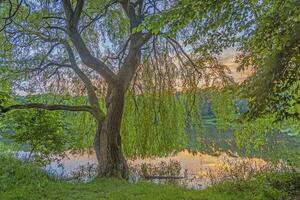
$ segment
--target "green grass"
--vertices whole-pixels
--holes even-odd
[[[299,195],[300,183],[300,174],[266,174],[258,176],[254,179],[239,183],[226,183],[218,185],[202,191],[197,191],[185,189],[174,185],[159,185],[143,182],[136,184],[131,184],[124,180],[114,179],[97,179],[92,182],[87,184],[81,183],[70,183],[54,179],[43,172],[36,166],[32,164],[19,161],[7,156],[0,156],[0,199],[3,200],[98,200],[105,199],[128,200],[132,199],[153,200],[174,200],[178,199],[195,200],[226,200],[233,199],[250,200],[255,199],[259,200],[268,199],[278,199],[286,200],[293,196]]]

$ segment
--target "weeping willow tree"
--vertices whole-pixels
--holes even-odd
[[[214,84],[213,79],[220,83],[228,81],[225,71],[226,67],[219,64],[217,59],[210,55],[192,54],[186,53],[180,42],[181,36],[171,36],[161,33],[155,34],[147,28],[139,28],[148,16],[154,17],[170,9],[175,5],[173,1],[149,0],[130,1],[126,0],[118,1],[100,0],[94,1],[82,0],[72,1],[68,0],[56,1],[16,1],[12,4],[8,3],[0,13],[5,13],[3,31],[5,37],[1,37],[1,43],[10,44],[10,57],[4,52],[1,65],[6,65],[18,73],[19,77],[14,83],[14,92],[22,90],[25,94],[40,94],[51,92],[56,95],[55,103],[34,101],[1,106],[1,112],[5,113],[17,109],[43,109],[53,111],[86,112],[93,118],[96,126],[93,142],[99,165],[99,176],[119,176],[126,177],[128,170],[123,150],[133,156],[139,154],[143,156],[151,153],[146,147],[156,154],[162,154],[169,151],[180,143],[184,143],[183,132],[183,117],[179,114],[186,113],[190,119],[196,113],[191,105],[198,100],[188,97],[196,91],[201,81],[207,84]],[[86,96],[87,102],[62,101],[65,95],[69,95],[71,99],[82,95]],[[133,140],[139,151],[134,151],[131,144]],[[128,145],[123,149],[121,135],[122,129],[123,141]],[[188,96],[175,95],[179,91]],[[187,104],[190,109],[183,109],[182,105]],[[155,138],[158,145],[150,145]],[[126,95],[129,103],[125,101]]]

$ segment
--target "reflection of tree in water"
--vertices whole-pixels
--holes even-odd
[[[299,157],[300,142],[300,138],[297,136],[296,131],[289,127],[284,130],[277,130],[269,133],[264,136],[265,143],[258,149],[253,146],[252,148],[239,147],[237,143],[237,137],[235,135],[233,130],[228,130],[222,131],[218,130],[216,123],[216,119],[212,110],[211,106],[208,102],[204,102],[202,106],[201,110],[203,125],[203,129],[201,133],[197,133],[196,129],[190,126],[187,126],[186,130],[188,137],[188,146],[189,150],[193,151],[197,151],[208,154],[213,155],[217,155],[223,152],[225,152],[231,155],[236,155],[254,157],[259,157],[265,159],[274,160],[285,159],[294,157],[298,159],[297,156]],[[246,109],[247,102],[243,101],[237,102],[238,109],[240,112],[244,112],[248,109]]]

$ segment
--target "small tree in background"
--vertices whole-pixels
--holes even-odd
[[[22,110],[20,111],[15,111],[8,114],[7,123],[15,129],[15,133],[11,134],[6,133],[5,137],[12,140],[17,143],[21,145],[27,145],[30,153],[26,159],[34,159],[34,161],[40,164],[46,164],[50,162],[58,159],[58,156],[63,156],[66,149],[66,145],[68,141],[68,136],[64,133],[62,121],[59,114],[56,112],[52,112],[41,110]]]

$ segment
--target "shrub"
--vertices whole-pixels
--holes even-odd
[[[15,130],[15,133],[8,133],[4,134],[5,137],[12,140],[16,143],[27,146],[30,152],[27,158],[28,160],[31,159],[40,164],[45,164],[51,162],[49,161],[57,160],[58,156],[61,157],[65,154],[64,153],[68,139],[67,135],[63,132],[63,125],[61,121],[59,113],[40,110],[24,110],[20,111],[14,111],[8,114],[6,124]]]

